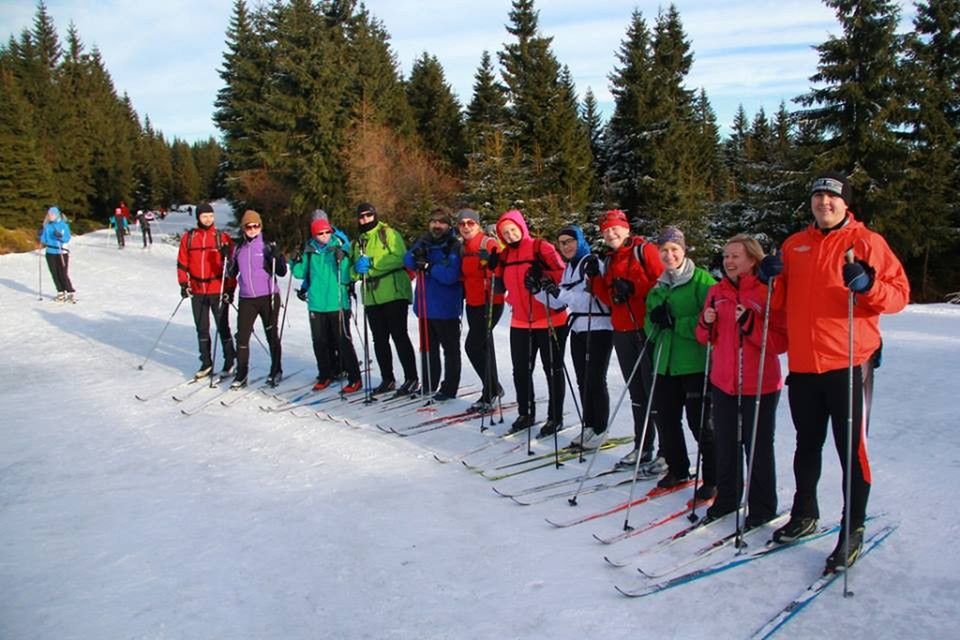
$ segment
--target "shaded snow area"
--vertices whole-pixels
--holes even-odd
[[[156,244],[141,251],[137,228],[122,252],[106,230],[74,239],[70,271],[81,302],[66,305],[52,301],[50,277],[42,264],[43,300],[37,300],[38,254],[0,256],[0,346],[6,375],[0,390],[0,639],[183,638],[551,638],[746,638],[816,579],[835,541],[835,534],[674,589],[637,599],[624,598],[613,587],[635,588],[655,582],[636,572],[667,570],[734,526],[726,521],[657,552],[637,553],[687,525],[684,517],[609,546],[593,538],[622,532],[625,512],[562,529],[548,525],[624,503],[630,485],[581,495],[575,508],[561,497],[524,507],[490,490],[510,493],[576,475],[587,466],[574,460],[492,482],[451,458],[488,444],[463,460],[498,476],[527,466],[496,467],[527,459],[523,448],[503,455],[516,442],[499,439],[515,416],[481,435],[479,419],[400,438],[377,427],[401,429],[463,409],[476,395],[445,404],[439,412],[345,403],[330,390],[306,398],[331,400],[289,411],[263,411],[283,403],[262,392],[232,392],[187,416],[218,391],[188,387],[160,393],[197,370],[196,339],[188,304],[180,308],[143,371],[138,369],[180,299],[175,273],[176,245],[163,236],[193,225],[193,218],[176,212],[154,226]],[[960,536],[955,504],[960,452],[956,415],[960,306],[915,306],[883,320],[886,350],[878,375],[869,447],[874,477],[868,532],[896,522],[900,528],[849,572],[851,598],[843,598],[841,579],[782,628],[780,637],[917,638],[953,636],[960,582],[953,542]],[[305,305],[292,296],[283,337],[285,381],[277,391],[289,400],[316,375]],[[790,508],[794,431],[784,395],[778,416],[777,456],[781,509]],[[828,438],[820,494],[824,524],[840,518],[840,465]],[[687,489],[632,508],[629,519],[636,528],[680,509],[691,496]],[[506,317],[495,332],[506,402],[513,400]],[[628,445],[602,452],[592,471],[608,470]],[[266,372],[268,356],[253,342],[251,378]],[[730,557],[735,550],[725,548],[666,577]],[[626,406],[611,429],[613,437],[633,434]],[[614,403],[624,385],[615,361],[608,376]],[[747,552],[764,547],[770,529],[749,537]],[[464,386],[476,386],[476,377],[464,357]],[[577,424],[576,411],[567,393],[567,425]],[[627,566],[615,569],[603,556],[627,558]],[[649,480],[636,484],[638,497],[654,487]],[[545,382],[537,365],[538,396],[545,396]],[[552,441],[533,444],[537,454],[551,450]],[[561,433],[561,446],[575,434],[572,428]],[[170,395],[197,391],[179,403]]]

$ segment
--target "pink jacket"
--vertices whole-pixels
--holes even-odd
[[[767,288],[753,274],[739,277],[739,283],[735,284],[725,277],[710,289],[703,308],[713,307],[718,315],[712,326],[703,322],[702,315],[696,330],[697,340],[703,344],[712,343],[710,382],[720,390],[729,395],[737,395],[738,369],[738,350],[742,335],[743,361],[742,365],[743,383],[742,394],[747,396],[756,395]],[[764,394],[782,389],[782,376],[778,355],[787,350],[786,320],[782,311],[771,311],[770,315],[761,389]],[[736,319],[736,308],[739,303],[749,310],[749,319],[742,328]]]

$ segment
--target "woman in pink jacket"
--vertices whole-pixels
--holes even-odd
[[[777,513],[776,474],[774,452],[775,415],[782,383],[778,354],[785,352],[787,347],[785,318],[781,312],[770,313],[766,348],[764,352],[763,379],[758,381],[767,289],[755,276],[756,267],[764,256],[762,248],[752,236],[739,234],[727,241],[723,253],[724,278],[709,290],[697,329],[697,338],[702,344],[712,343],[710,375],[712,408],[717,462],[717,496],[706,517],[713,519],[734,511],[740,504],[743,482],[738,457],[743,456],[743,474],[750,459],[750,446],[758,383],[761,391],[753,467],[749,489],[746,528],[756,527],[772,519]],[[741,437],[738,443],[738,420],[741,426]]]
[[[539,433],[540,437],[552,435],[561,428],[565,393],[563,363],[567,315],[566,311],[548,310],[536,296],[542,289],[544,277],[558,284],[565,267],[555,247],[547,241],[531,238],[521,211],[511,210],[502,214],[496,225],[497,233],[504,246],[497,259],[488,260],[488,268],[493,268],[506,289],[506,301],[511,307],[510,346],[513,363],[513,377],[518,401],[519,417],[512,425],[511,433],[532,427],[536,421],[532,372],[534,360],[539,352],[548,383],[548,416]]]

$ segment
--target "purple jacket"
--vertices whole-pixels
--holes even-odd
[[[287,272],[286,260],[282,254],[278,254],[274,264],[273,253],[270,247],[264,243],[263,236],[259,235],[252,240],[243,240],[236,247],[229,272],[237,278],[239,298],[252,298],[279,293],[279,289],[274,280],[272,270],[275,264],[277,277],[284,277]]]

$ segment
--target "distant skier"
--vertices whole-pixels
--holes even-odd
[[[70,229],[69,225],[62,215],[58,207],[53,206],[48,209],[39,238],[41,244],[45,249],[47,265],[57,290],[56,301],[77,303],[76,295],[68,274],[69,260],[69,250],[64,247],[71,239]]]
[[[152,212],[148,211],[139,210],[137,214],[137,220],[140,227],[143,241],[143,248],[146,249],[148,245],[148,240],[150,245],[152,245],[152,233],[150,223],[154,217]]]

